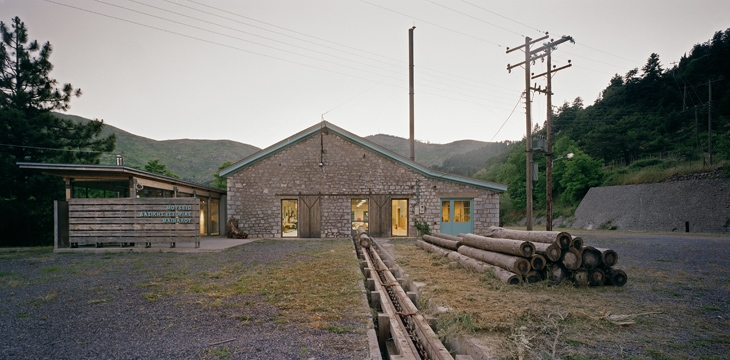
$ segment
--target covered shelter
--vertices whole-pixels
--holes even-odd
[[[118,158],[118,165],[53,164],[21,162],[16,164],[21,168],[41,171],[45,174],[61,177],[66,185],[65,201],[56,201],[54,207],[54,221],[55,227],[54,242],[55,248],[75,247],[81,245],[103,246],[111,243],[122,246],[133,246],[139,243],[149,247],[152,243],[165,242],[174,247],[177,242],[186,241],[194,242],[198,247],[201,237],[216,236],[225,233],[225,223],[220,220],[226,218],[226,192],[223,190],[126,166]]]

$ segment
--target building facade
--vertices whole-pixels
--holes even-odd
[[[429,224],[431,231],[454,234],[469,232],[479,234],[488,227],[499,223],[499,193],[506,190],[507,186],[435,171],[392,152],[329,123],[322,122],[246,158],[221,171],[220,175],[227,178],[227,216],[238,219],[241,230],[253,237],[268,237],[329,238],[348,237],[359,227],[365,227],[372,236],[418,236],[414,222]]]

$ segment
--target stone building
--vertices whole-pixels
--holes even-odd
[[[322,122],[241,160],[220,172],[227,180],[227,215],[239,219],[240,229],[253,237],[284,237],[317,238],[348,237],[359,227],[367,228],[372,236],[418,236],[415,221],[428,224],[431,231],[450,234],[465,233],[483,233],[486,227],[499,224],[499,194],[508,188],[504,185],[435,171],[392,152],[327,122]]]

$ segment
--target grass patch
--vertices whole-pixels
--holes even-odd
[[[152,292],[147,292],[142,294],[142,295],[148,302],[153,303],[154,303],[159,300],[162,299],[163,296],[161,294]]]
[[[17,313],[16,316],[16,318],[21,319],[26,319],[30,318],[30,314],[26,313]]]
[[[0,277],[9,276],[13,274],[13,272],[11,271],[0,271]]]
[[[108,296],[108,297],[97,299],[92,299],[88,301],[87,300],[87,304],[100,304],[109,302],[113,300],[113,298],[112,296]]]
[[[48,274],[60,272],[61,268],[58,266],[54,266],[52,267],[47,267],[42,269],[42,271],[44,274]]]
[[[39,306],[52,301],[56,299],[58,294],[56,290],[51,290],[44,296],[30,301],[30,304],[34,306]]]
[[[716,306],[711,306],[707,305],[702,307],[704,308],[702,309],[709,311],[721,311],[722,309],[720,307]]]
[[[356,329],[350,326],[326,325],[324,329],[328,331],[333,332],[339,334],[352,332]]]

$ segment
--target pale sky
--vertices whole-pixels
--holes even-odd
[[[525,134],[524,103],[517,104],[525,85],[522,67],[507,73],[506,66],[524,60],[521,50],[506,54],[506,48],[524,44],[524,35],[537,39],[547,30],[554,39],[570,34],[577,43],[560,45],[553,56],[553,65],[564,66],[570,58],[574,67],[558,72],[553,78],[554,106],[581,96],[587,106],[593,103],[615,73],[623,75],[632,68],[642,68],[652,51],[658,53],[665,70],[698,43],[708,41],[714,33],[730,27],[730,0],[670,0],[556,1],[399,0],[0,0],[0,19],[7,25],[16,14],[25,22],[31,39],[52,43],[53,78],[82,89],[84,95],[72,100],[69,114],[98,119],[132,133],[154,139],[230,139],[264,148],[316,123],[323,118],[362,137],[380,133],[409,137],[408,56],[408,29],[415,26],[415,138],[439,144],[464,139],[487,141],[520,140]],[[545,122],[545,96],[534,95],[533,124]],[[545,72],[545,64],[538,62],[531,71]],[[544,87],[544,78],[535,82]]]

